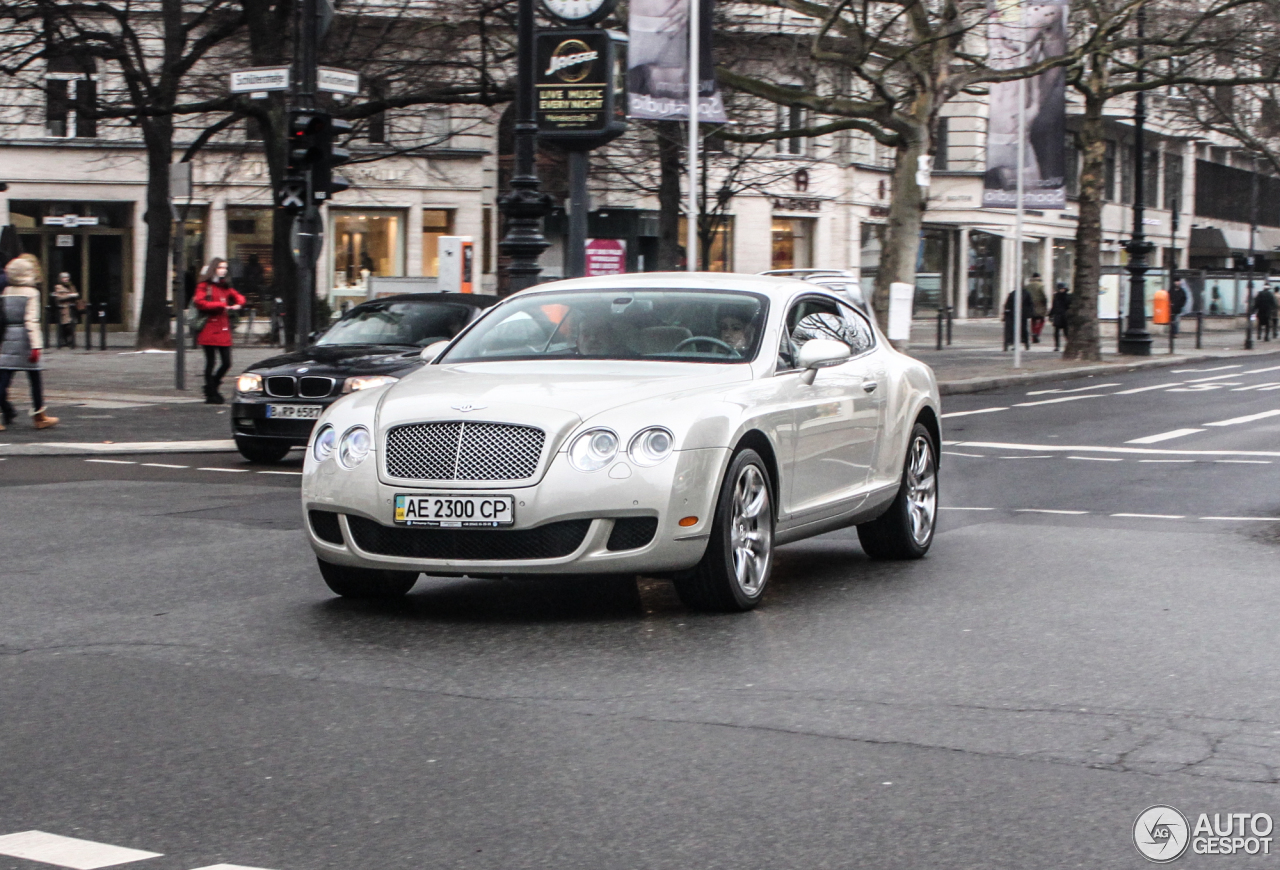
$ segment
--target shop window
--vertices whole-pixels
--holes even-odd
[[[700,269],[704,271],[723,272],[732,271],[733,220],[731,215],[720,219],[711,235],[710,246],[703,244],[704,250],[700,259]],[[687,237],[686,218],[680,217],[678,237],[681,241],[681,269],[684,269],[684,241]]]
[[[774,218],[772,222],[772,269],[788,269],[811,268],[813,261],[813,219],[791,218]]]
[[[437,209],[423,209],[423,274],[428,277],[439,277],[439,239],[443,236],[454,235],[454,214],[453,210]],[[485,268],[486,273],[492,270]]]
[[[233,286],[247,297],[249,304],[257,306],[272,284],[273,209],[266,207],[238,207],[226,209],[228,274]]]
[[[402,215],[398,212],[359,210],[333,210],[331,214],[333,249],[333,291],[338,296],[362,297],[367,294],[368,278],[403,275],[401,244]]]

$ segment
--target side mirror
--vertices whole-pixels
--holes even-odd
[[[424,347],[420,353],[420,357],[424,364],[431,364],[451,342],[447,340],[441,340]]]
[[[852,355],[851,348],[845,343],[829,339],[811,339],[802,346],[799,353],[798,364],[803,371],[801,375],[802,383],[809,385],[813,383],[818,368],[838,365],[848,360]]]

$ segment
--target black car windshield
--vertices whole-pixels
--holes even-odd
[[[667,289],[626,289],[534,293],[509,300],[483,319],[439,361],[448,363],[506,360],[553,359],[638,359],[714,363],[737,363],[753,359],[760,343],[767,303],[764,297],[747,292]]]
[[[417,300],[376,302],[361,304],[350,311],[319,338],[315,344],[322,346],[347,345],[398,345],[423,347],[438,341],[452,339],[467,325],[474,309],[467,305],[441,301]]]

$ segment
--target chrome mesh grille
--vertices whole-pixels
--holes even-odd
[[[533,427],[493,423],[459,421],[403,425],[388,431],[385,454],[387,474],[392,477],[417,480],[455,480],[478,481],[527,479],[535,474],[545,438],[543,430]]]

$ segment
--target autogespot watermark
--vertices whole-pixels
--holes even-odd
[[[1136,819],[1133,828],[1133,842],[1143,857],[1155,863],[1170,863],[1181,857],[1189,848],[1195,855],[1269,855],[1271,851],[1273,820],[1268,813],[1199,813],[1193,827],[1180,811],[1168,805],[1155,805],[1144,810]]]

